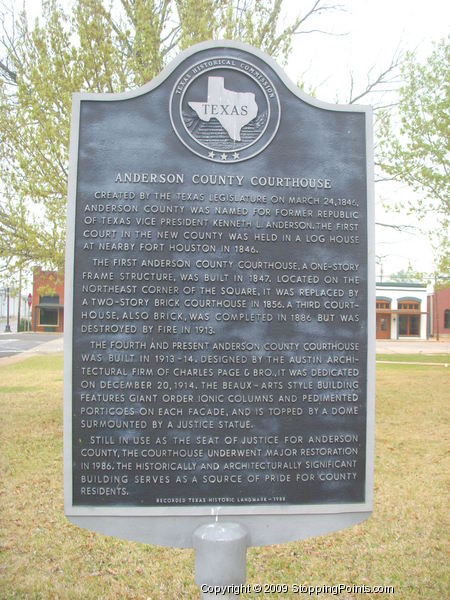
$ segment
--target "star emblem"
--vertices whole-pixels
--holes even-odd
[[[214,159],[215,155],[216,154],[212,151],[211,150],[208,154],[208,158]]]
[[[223,153],[221,156],[221,160],[226,161],[227,159],[227,154]]]
[[[235,160],[239,159],[240,156],[238,152],[234,152],[233,157]]]

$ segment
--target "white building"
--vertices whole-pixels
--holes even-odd
[[[19,297],[16,291],[9,290],[5,287],[0,287],[0,333],[4,333],[9,322],[9,328],[11,332],[17,332],[17,321],[19,310]],[[20,309],[20,315],[21,319],[31,319],[31,314],[27,302],[27,295],[22,294]],[[9,319],[8,316],[8,311],[9,313]]]
[[[427,339],[427,286],[422,284],[405,282],[382,282],[376,284],[376,339],[390,339],[395,340],[405,338]]]

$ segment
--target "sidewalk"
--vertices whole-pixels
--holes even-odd
[[[27,352],[30,354],[36,353],[37,354],[48,354],[62,352],[63,348],[64,337],[62,335],[60,338],[46,342],[40,344],[33,349]]]
[[[450,340],[437,341],[433,340],[418,340],[407,339],[403,340],[376,340],[376,354],[425,354],[429,355],[434,354],[450,354]]]
[[[62,334],[59,338],[41,343],[30,349],[16,354],[12,356],[0,357],[0,365],[6,365],[15,363],[23,360],[32,356],[46,354],[51,354],[58,353],[63,351],[63,343],[64,339]]]

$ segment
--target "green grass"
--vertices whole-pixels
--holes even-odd
[[[70,524],[63,515],[62,472],[62,359],[59,355],[32,358],[0,369],[0,599],[57,599],[108,600],[129,599],[174,600],[199,598],[199,592],[193,581],[193,554],[191,550],[170,549],[123,541],[80,529]],[[332,534],[295,543],[249,549],[247,563],[248,583],[362,584],[395,586],[395,599],[440,600],[449,596],[448,567],[448,431],[449,371],[439,366],[380,364],[377,368],[377,395],[375,507],[373,516],[363,524]],[[243,598],[298,598],[307,596],[289,593],[269,596],[243,594]],[[357,595],[344,593],[340,598],[355,599]],[[383,598],[384,594],[369,594],[363,597]],[[331,594],[323,594],[319,598],[337,598]]]
[[[450,354],[434,354],[430,355],[420,354],[376,354],[376,361],[403,362],[412,362],[431,363],[435,363],[450,364]]]

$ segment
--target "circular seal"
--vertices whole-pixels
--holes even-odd
[[[170,119],[175,132],[182,143],[198,156],[218,163],[236,163],[256,156],[268,146],[277,132],[280,120],[280,105],[275,86],[262,69],[243,59],[234,57],[219,56],[206,59],[195,64],[185,71],[177,81],[173,89],[170,100]]]

